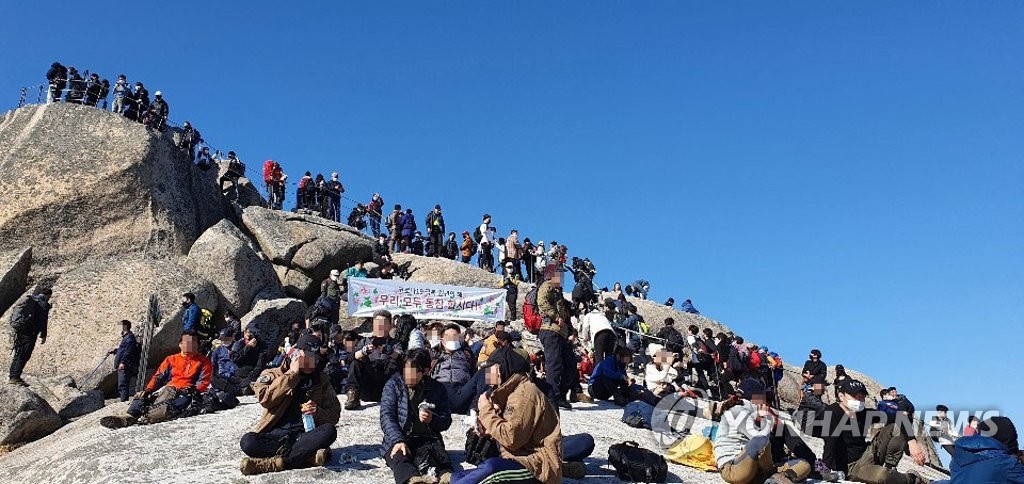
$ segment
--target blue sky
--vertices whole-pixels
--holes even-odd
[[[296,179],[301,171],[340,172],[350,197],[366,201],[374,190],[422,215],[441,202],[450,228],[469,229],[488,211],[502,234],[514,227],[531,239],[557,240],[597,263],[600,285],[643,276],[651,281],[655,300],[692,298],[699,309],[800,365],[811,347],[821,347],[827,364],[844,363],[903,389],[920,407],[997,408],[1024,422],[1017,346],[1024,335],[1024,205],[1022,201],[1024,4],[1017,2],[375,2],[295,6],[264,2],[191,5],[137,3],[116,27],[112,9],[48,3],[49,19],[35,3],[5,2],[0,9],[5,34],[0,39],[0,108],[14,107],[19,87],[43,82],[45,70],[54,59],[114,79],[120,72],[166,94],[174,121],[191,120],[218,149],[234,149],[252,168],[273,157]]]

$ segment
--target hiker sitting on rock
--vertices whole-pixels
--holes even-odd
[[[13,337],[12,356],[9,372],[9,384],[18,385],[27,387],[28,385],[21,377],[22,373],[34,350],[38,338],[39,344],[45,344],[47,334],[48,318],[51,307],[49,301],[52,295],[52,290],[44,289],[23,300],[12,310],[10,321],[14,333]]]
[[[328,379],[318,368],[320,340],[311,334],[300,337],[291,356],[285,359],[281,367],[263,371],[253,386],[258,400],[264,412],[254,431],[244,434],[240,441],[241,450],[248,456],[240,461],[242,475],[249,475],[325,465],[330,456],[330,447],[337,437],[336,426],[340,417],[340,403]]]
[[[383,389],[380,407],[380,423],[384,436],[380,451],[383,458],[394,474],[396,484],[436,482],[425,474],[432,467],[439,483],[450,483],[452,465],[441,434],[449,428],[453,421],[445,388],[429,376],[431,361],[429,353],[423,349],[409,351],[401,373],[393,374]]]
[[[385,234],[378,234],[372,249],[372,253],[373,261],[379,266],[381,266],[388,262],[392,261],[391,252]]]
[[[864,401],[867,395],[866,387],[859,380],[846,380],[840,389],[840,401],[826,407],[822,418],[812,423],[810,435],[824,439],[823,462],[830,470],[846,472],[848,481],[867,483],[924,483],[929,482],[913,472],[901,473],[894,469],[906,451],[919,466],[925,463],[925,455],[913,433],[913,425],[905,413],[891,414],[865,409]],[[870,426],[877,423],[884,424],[869,444],[866,439]]]
[[[210,358],[213,368],[213,375],[211,381],[212,387],[235,396],[249,395],[253,393],[249,385],[251,381],[250,375],[257,370],[252,367],[238,367],[236,355],[232,350],[234,346],[234,331],[230,328],[223,328],[219,334],[220,345],[210,353]],[[255,347],[257,343],[254,338],[250,338],[238,349]]]
[[[361,400],[379,401],[385,383],[399,368],[399,361],[403,354],[400,342],[389,335],[392,328],[392,314],[385,310],[377,310],[373,317],[373,330],[371,336],[363,338],[357,346],[349,372],[346,395],[345,410],[358,410]]]
[[[140,359],[140,347],[134,334],[131,330],[131,322],[127,320],[120,321],[121,329],[121,341],[118,347],[108,353],[115,355],[114,362],[114,366],[117,370],[118,382],[118,392],[121,403],[129,400],[131,383],[135,380],[138,370]]]
[[[464,344],[460,326],[454,323],[450,323],[443,330],[442,342],[440,346],[429,351],[432,361],[430,368],[430,375],[433,380],[442,385],[450,403],[452,413],[467,414],[474,396],[474,389],[468,384],[476,370],[476,362],[471,352]]]
[[[149,424],[161,422],[192,414],[190,408],[195,403],[201,402],[201,395],[210,385],[212,373],[212,364],[207,357],[199,353],[199,339],[195,332],[186,331],[181,334],[179,344],[180,352],[165,358],[148,383],[145,390],[136,395],[128,407],[126,416],[108,416],[100,420],[101,425],[110,428],[121,428],[136,424]]]
[[[814,454],[787,424],[779,418],[767,403],[765,386],[758,380],[747,378],[740,383],[741,400],[729,400],[723,414],[714,447],[715,458],[723,480],[731,484],[746,484],[772,482],[799,482],[807,478],[812,472],[812,463],[816,461]]]
[[[344,393],[344,387],[354,356],[356,346],[360,338],[357,332],[351,331],[342,331],[340,326],[334,324],[330,330],[330,340],[331,352],[329,352],[327,364],[324,370],[330,381],[332,386],[338,394]]]
[[[500,472],[504,482],[539,482],[547,484],[560,483],[563,477],[582,478],[586,472],[582,460],[593,451],[593,438],[585,434],[563,438],[556,409],[537,386],[530,381],[528,361],[509,347],[503,347],[495,352],[480,371],[486,372],[486,382],[493,390],[480,395],[477,405],[478,417],[478,434],[493,438],[500,448],[500,456],[488,458],[474,469],[457,472],[452,476],[452,484],[481,482],[485,478]]]
[[[625,406],[630,400],[630,388],[631,384],[627,372],[628,366],[632,363],[633,355],[629,349],[624,347],[618,347],[614,355],[607,356],[604,360],[597,363],[589,381],[589,395],[595,400],[613,400],[616,405]]]

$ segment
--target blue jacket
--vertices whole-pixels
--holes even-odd
[[[950,467],[951,475],[950,484],[994,484],[998,483],[1017,484],[1024,484],[1024,465],[1014,456],[1010,455],[1004,445],[993,438],[978,435],[957,439]]]
[[[626,367],[618,361],[617,357],[613,355],[609,355],[597,365],[593,371],[588,383],[593,385],[598,376],[618,381],[624,379],[626,375]]]
[[[406,435],[404,430],[409,418],[418,418],[417,415],[408,416],[409,395],[401,371],[392,376],[386,384],[383,390],[380,403],[380,423],[384,435],[381,447],[381,456],[387,455],[396,444],[406,441]],[[435,405],[433,411],[434,415],[429,425],[430,430],[434,432],[438,440],[442,440],[441,433],[448,429],[452,422],[452,418],[447,394],[443,386],[428,377],[424,377],[420,385],[426,385],[424,395],[424,401]]]
[[[200,307],[194,303],[183,310],[181,319],[183,326],[183,330],[197,330],[201,315]]]
[[[114,367],[116,368],[123,363],[127,369],[137,369],[139,364],[140,356],[140,351],[138,343],[134,334],[130,331],[123,336],[115,354]]]
[[[233,376],[237,370],[237,365],[232,359],[231,352],[227,345],[222,344],[210,353],[210,357],[213,367],[213,374],[220,377],[225,378]]]
[[[680,311],[693,314],[700,314],[698,310],[694,307],[692,303],[684,301],[680,309]]]
[[[900,410],[896,401],[884,400],[879,400],[877,409],[881,411],[891,415],[895,415]]]
[[[403,214],[400,220],[399,225],[401,228],[401,233],[403,237],[412,237],[416,231],[417,225],[416,227],[415,217],[411,214]]]

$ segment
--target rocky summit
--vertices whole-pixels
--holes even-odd
[[[255,323],[272,346],[281,344],[290,322],[301,321],[331,269],[342,269],[371,256],[372,240],[354,228],[313,216],[269,210],[251,184],[243,178],[241,203],[227,201],[217,188],[218,171],[199,171],[175,145],[175,132],[160,133],[100,109],[61,103],[23,107],[0,116],[0,242],[0,340],[9,341],[11,307],[43,284],[54,289],[46,344],[38,345],[25,371],[29,388],[0,384],[0,444],[15,449],[0,456],[1,482],[310,482],[390,482],[390,474],[377,453],[381,438],[376,406],[343,413],[329,467],[245,478],[238,472],[238,438],[258,420],[261,407],[249,396],[234,410],[113,432],[96,424],[100,417],[124,412],[125,404],[103,405],[103,396],[112,397],[117,376],[105,354],[118,345],[118,321],[144,322],[151,313],[150,297],[157,296],[156,319],[147,366],[150,370],[176,349],[182,328],[180,294],[195,293],[198,305],[214,312],[214,322],[228,310],[238,315],[243,324]],[[587,465],[592,478],[613,479],[606,460],[608,445],[626,440],[654,441],[652,432],[635,430],[619,422],[622,410],[608,405],[576,404],[575,410],[562,412],[564,433],[591,432],[599,445]],[[395,262],[408,264],[412,281],[497,288],[501,278],[466,263],[400,254]],[[691,324],[728,332],[727,326],[703,316],[680,312],[652,302],[630,299],[656,330],[668,316],[682,329]],[[464,458],[465,427],[458,420],[444,436],[456,462]],[[790,367],[779,391],[786,404],[795,408],[800,396],[796,368]],[[672,464],[670,481],[719,482],[719,477]],[[0,366],[7,369],[11,356],[8,346],[0,354]],[[851,371],[875,392],[882,387],[871,379]],[[358,327],[361,321],[342,321],[344,327]],[[528,288],[520,287],[520,305]]]

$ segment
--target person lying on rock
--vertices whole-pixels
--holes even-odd
[[[384,385],[399,368],[399,361],[404,352],[399,341],[391,337],[392,321],[392,314],[385,310],[379,310],[374,313],[372,334],[360,341],[353,356],[354,360],[348,372],[346,399],[345,410],[357,410],[360,406],[360,400],[379,401]]]
[[[254,431],[244,434],[240,441],[241,450],[248,456],[242,459],[240,469],[244,476],[292,469],[324,466],[330,455],[330,447],[337,438],[336,426],[340,417],[340,403],[327,377],[318,368],[320,339],[308,334],[299,338],[291,355],[285,359],[280,367],[263,371],[253,386],[259,403],[264,407],[264,412]]]
[[[402,372],[392,375],[383,390],[380,408],[380,423],[384,436],[380,451],[383,458],[392,471],[397,484],[437,482],[445,484],[450,482],[452,465],[441,433],[447,430],[453,421],[445,388],[428,376],[431,365],[430,353],[426,350],[418,349],[408,353]],[[437,480],[429,476],[431,467]]]
[[[732,399],[724,410],[714,447],[715,459],[723,481],[732,484],[755,484],[769,483],[778,484],[799,482],[807,478],[813,470],[812,464],[816,459],[813,453],[788,424],[780,419],[767,403],[767,389],[760,380],[746,378],[740,384],[741,399]]]
[[[108,416],[101,419],[100,424],[109,428],[121,428],[137,424],[150,424],[166,421],[199,413],[202,407],[202,393],[206,392],[211,383],[212,371],[212,362],[199,352],[199,338],[195,332],[184,330],[179,341],[180,352],[165,358],[148,383],[144,391],[138,393],[129,405],[126,416]]]

